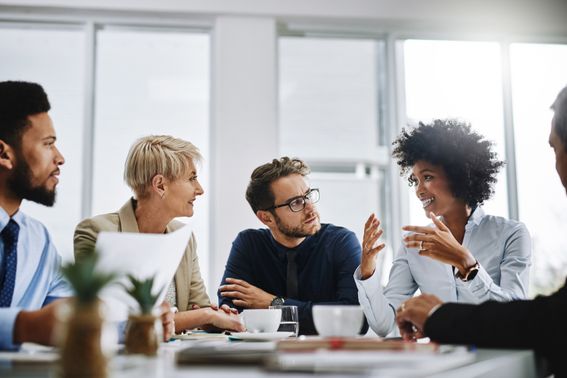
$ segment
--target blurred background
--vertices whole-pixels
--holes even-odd
[[[547,142],[552,112],[548,109],[559,90],[567,84],[567,2],[561,0],[535,1],[523,0],[479,1],[433,0],[145,0],[0,0],[0,80],[24,80],[42,83],[50,98],[59,147],[65,157],[55,208],[50,209],[25,202],[24,210],[47,225],[64,260],[72,259],[72,238],[75,225],[83,218],[117,210],[131,194],[122,179],[124,158],[132,142],[141,135],[166,133],[189,140],[199,147],[206,158],[198,172],[206,194],[197,200],[194,217],[185,220],[196,231],[201,268],[210,296],[214,298],[233,239],[241,229],[262,227],[243,197],[252,168],[281,155],[298,156],[312,165],[311,186],[321,188],[320,220],[351,228],[361,239],[363,223],[372,211],[382,220],[388,247],[379,257],[385,283],[394,253],[400,245],[401,225],[427,223],[419,202],[390,158],[391,142],[404,126],[437,118],[456,117],[471,123],[474,129],[494,142],[500,158],[506,161],[492,199],[484,206],[489,213],[522,220],[532,233],[534,249],[530,295],[550,292],[562,284],[567,272],[567,199],[554,170],[554,158]]]

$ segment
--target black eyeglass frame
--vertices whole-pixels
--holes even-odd
[[[263,210],[266,211],[274,210],[278,208],[288,206],[292,212],[299,212],[304,210],[306,205],[308,201],[312,203],[317,203],[320,198],[320,193],[319,188],[313,188],[308,190],[306,194],[302,196],[293,197],[284,203],[279,205],[275,205],[270,207]],[[302,201],[302,205],[301,209],[294,210],[291,205],[295,201],[301,199]],[[316,200],[311,199],[310,197],[313,193],[317,193],[316,196]]]

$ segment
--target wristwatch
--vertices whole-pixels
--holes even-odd
[[[463,281],[463,282],[467,282],[473,280],[476,276],[478,273],[480,266],[478,262],[478,261],[471,267],[470,267],[464,275],[461,275],[460,271],[457,270],[456,277]]]
[[[286,300],[282,297],[277,297],[277,296],[272,299],[270,306],[280,306],[284,305],[285,301]]]

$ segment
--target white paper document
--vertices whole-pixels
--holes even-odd
[[[95,248],[101,256],[96,268],[101,271],[118,273],[120,278],[101,292],[101,298],[106,306],[105,318],[110,322],[126,320],[130,309],[138,309],[137,303],[125,290],[123,285],[130,287],[129,281],[125,275],[129,274],[139,279],[145,279],[155,275],[153,293],[160,293],[156,304],[163,302],[169,285],[172,281],[192,233],[190,226],[185,226],[171,233],[163,234],[130,233],[108,232],[101,232],[98,236]]]

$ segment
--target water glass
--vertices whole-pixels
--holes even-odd
[[[281,309],[282,312],[280,325],[277,332],[293,332],[293,334],[296,338],[298,335],[299,326],[298,317],[298,310],[297,306],[285,305],[278,306],[270,306],[269,309]]]

